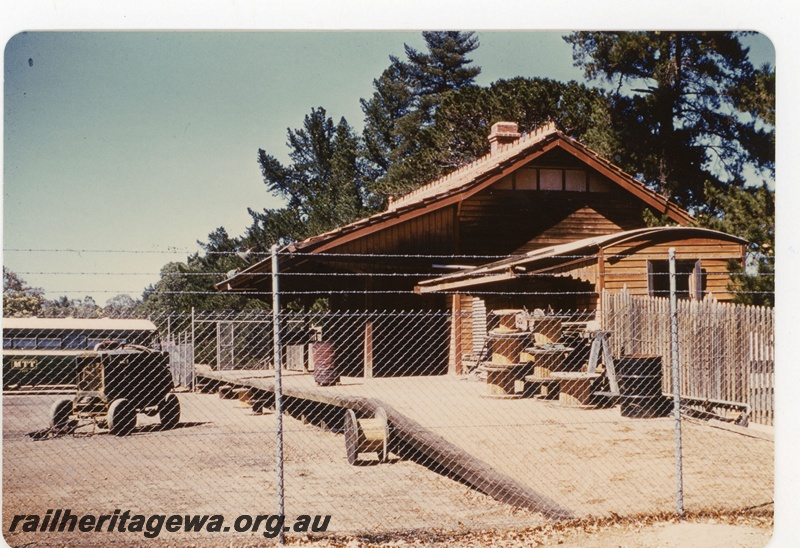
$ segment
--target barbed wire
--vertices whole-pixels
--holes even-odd
[[[193,251],[183,249],[173,248],[165,250],[137,250],[105,249],[86,249],[64,248],[4,248],[3,252],[25,252],[48,253],[112,253],[117,254],[121,253],[140,254],[166,254],[189,253]]]
[[[437,254],[385,253],[337,253],[315,252],[299,252],[277,251],[277,257],[332,258],[387,258],[420,259],[492,259],[497,261],[546,258],[573,259],[620,258],[629,257],[630,253],[611,254],[605,253],[577,254],[573,255],[559,254],[548,256],[539,253],[544,250],[552,250],[552,246],[535,250],[531,253],[491,254]],[[4,252],[70,253],[147,254],[162,254],[195,253],[199,250],[174,249],[164,250],[86,249],[62,248],[4,248]],[[204,251],[202,255],[238,256],[244,260],[251,256],[255,257],[259,256],[270,257],[272,252],[240,251]],[[647,253],[636,255],[642,257],[665,257],[667,253]]]
[[[20,271],[16,274],[25,275],[56,276],[66,275],[83,276],[160,276],[166,278],[197,277],[207,276],[212,277],[228,276],[228,274],[214,271],[188,272],[176,272],[160,274],[156,272],[94,272]],[[278,277],[359,277],[363,278],[378,277],[437,278],[448,274],[426,272],[420,273],[344,273],[330,272],[326,273],[316,272],[279,272]],[[542,272],[515,272],[515,276],[522,278],[544,277],[564,277],[564,273]],[[472,277],[484,277],[495,276],[497,272],[473,272],[466,270],[462,272]],[[631,276],[627,273],[606,272],[595,274],[600,278],[604,278]],[[702,276],[727,276],[733,274],[729,271],[704,271]],[[238,272],[234,276],[249,277],[264,277],[265,273]],[[776,272],[758,272],[751,275],[757,277],[765,277],[774,276]],[[654,272],[647,275],[656,277],[669,276],[670,272]]]
[[[464,292],[443,290],[434,292],[424,293],[426,295],[524,295],[532,296],[543,295],[600,295],[598,291],[474,291]],[[419,296],[420,294],[412,290],[372,290],[354,289],[352,290],[320,290],[298,291],[280,291],[280,295],[343,295],[347,294],[364,295],[412,295]],[[157,295],[201,295],[225,297],[230,296],[272,296],[272,291],[239,291],[231,292],[186,290],[176,291],[162,290],[153,293]],[[144,293],[144,290],[116,289],[47,289],[51,293],[63,293],[86,294],[90,293],[115,294]],[[773,295],[774,291],[736,291],[726,290],[723,292],[732,294]],[[655,290],[650,293],[669,295],[669,290]],[[714,292],[702,291],[704,295],[714,294]]]

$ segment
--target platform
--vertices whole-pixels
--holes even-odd
[[[671,418],[635,419],[622,417],[619,407],[599,408],[565,405],[559,401],[530,397],[518,399],[485,398],[486,382],[469,376],[378,378],[342,377],[340,384],[328,387],[317,386],[311,375],[286,371],[281,382],[290,407],[300,401],[355,409],[368,414],[378,406],[386,408],[394,438],[430,458],[427,466],[491,496],[517,506],[531,508],[553,517],[622,514],[630,511],[634,500],[637,513],[665,512],[673,509],[674,464],[673,445],[674,422]],[[746,477],[756,455],[762,463],[770,463],[772,446],[761,440],[687,421],[684,425],[686,452],[691,456],[694,502],[717,504],[718,473],[715,463],[726,458],[732,475]],[[235,371],[215,372],[198,370],[199,378],[233,385],[257,387],[271,392],[274,386],[273,371]],[[726,492],[725,504],[747,504],[746,489],[737,488]],[[340,458],[345,460],[345,445],[342,437]],[[655,491],[666,495],[653,498]]]
[[[518,480],[501,472],[413,418],[414,413],[407,414],[393,406],[400,404],[402,410],[407,410],[406,402],[397,400],[397,395],[409,391],[388,389],[411,379],[364,379],[343,377],[339,384],[325,387],[317,386],[312,376],[288,371],[282,375],[281,387],[284,398],[354,410],[357,414],[371,416],[380,408],[385,412],[390,426],[392,448],[402,447],[404,452],[420,457],[430,467],[507,504],[540,513],[549,518],[562,519],[575,517],[572,512]],[[214,371],[200,369],[196,375],[201,384],[210,382],[225,387],[225,391],[235,393],[240,389],[274,394],[274,371]],[[451,377],[416,377],[410,383],[419,385],[421,380],[427,387],[461,385]],[[420,398],[422,391],[414,390]],[[442,400],[430,399],[434,402]]]

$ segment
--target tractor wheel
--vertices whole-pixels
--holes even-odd
[[[180,418],[180,405],[178,397],[173,393],[168,393],[162,400],[158,407],[158,411],[162,428],[163,429],[173,429],[179,424]]]
[[[70,417],[73,411],[73,399],[63,398],[54,402],[50,410],[50,427],[54,429],[62,430],[68,426]]]
[[[130,434],[133,430],[136,424],[136,412],[129,400],[122,398],[113,401],[109,408],[107,420],[109,428],[111,433],[117,436],[125,436]]]

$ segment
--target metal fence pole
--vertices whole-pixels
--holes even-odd
[[[280,312],[278,270],[278,245],[273,245],[271,249],[271,265],[273,327],[273,357],[275,372],[274,394],[275,402],[277,444],[276,449],[277,463],[278,516],[284,516],[284,485],[283,440],[281,367],[280,327],[279,316]],[[285,544],[285,534],[282,526],[279,533],[279,544]]]
[[[191,352],[192,368],[194,368],[194,360],[196,352],[195,349],[195,309],[193,306],[191,309]],[[193,373],[192,382],[192,391],[196,391],[197,387],[195,377]]]
[[[672,370],[673,411],[675,422],[675,447],[676,469],[676,507],[679,518],[683,518],[684,512],[683,500],[682,445],[680,390],[680,368],[679,359],[678,336],[677,293],[676,264],[675,248],[669,248],[670,312],[670,329],[671,333],[670,342]]]

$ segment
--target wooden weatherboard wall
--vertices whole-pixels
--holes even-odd
[[[607,247],[603,250],[602,275],[598,281],[598,290],[619,291],[625,288],[635,295],[648,295],[653,274],[648,274],[648,261],[667,261],[669,248],[675,248],[677,261],[699,261],[700,273],[702,284],[699,292],[701,296],[710,295],[721,301],[730,301],[733,297],[729,290],[730,274],[728,265],[731,260],[742,261],[744,256],[743,244],[735,242],[706,238],[690,238],[677,241],[657,243],[643,247],[637,242]]]
[[[280,286],[287,294],[328,293],[332,311],[434,311],[456,314],[463,306],[441,293],[410,294],[420,281],[457,270],[452,266],[481,265],[505,257],[599,236],[611,235],[645,227],[645,210],[684,226],[691,222],[691,215],[550,125],[524,136],[519,134],[512,123],[496,123],[491,132],[492,153],[391,202],[386,210],[285,247],[281,271],[289,274]],[[391,325],[364,324],[337,334],[343,347],[351,348],[364,364],[351,364],[352,369],[368,374],[406,374],[413,371],[444,373],[454,350],[440,345],[442,327],[438,325],[421,345],[433,349],[431,356],[421,355],[402,364],[391,363],[391,347],[383,333],[400,327],[401,321]],[[562,291],[560,306],[596,307],[596,280],[603,276],[569,278],[568,274],[542,282],[550,293]],[[264,259],[216,285],[221,291],[271,291],[271,262]],[[537,306],[556,301],[540,302],[536,296],[529,304]],[[486,305],[501,304],[489,297]]]
[[[513,130],[517,124],[500,122],[491,129],[492,153],[441,178],[390,202],[387,210],[286,247],[284,251],[293,254],[285,266],[287,272],[297,270],[324,275],[326,266],[340,273],[353,272],[359,273],[400,271],[441,274],[431,259],[452,256],[453,261],[475,265],[488,262],[494,257],[520,253],[562,243],[644,227],[643,212],[649,210],[657,215],[665,215],[678,224],[685,225],[691,222],[691,216],[579,143],[560,132],[551,124],[524,136]],[[270,263],[264,260],[216,285],[223,291],[269,290]],[[363,289],[363,280],[350,280],[346,289]],[[407,260],[386,260],[386,254],[405,256]],[[412,289],[417,281],[409,279],[405,289]],[[337,254],[350,256],[341,260],[331,257]],[[368,255],[384,256],[375,261]],[[353,256],[366,255],[362,261]]]

